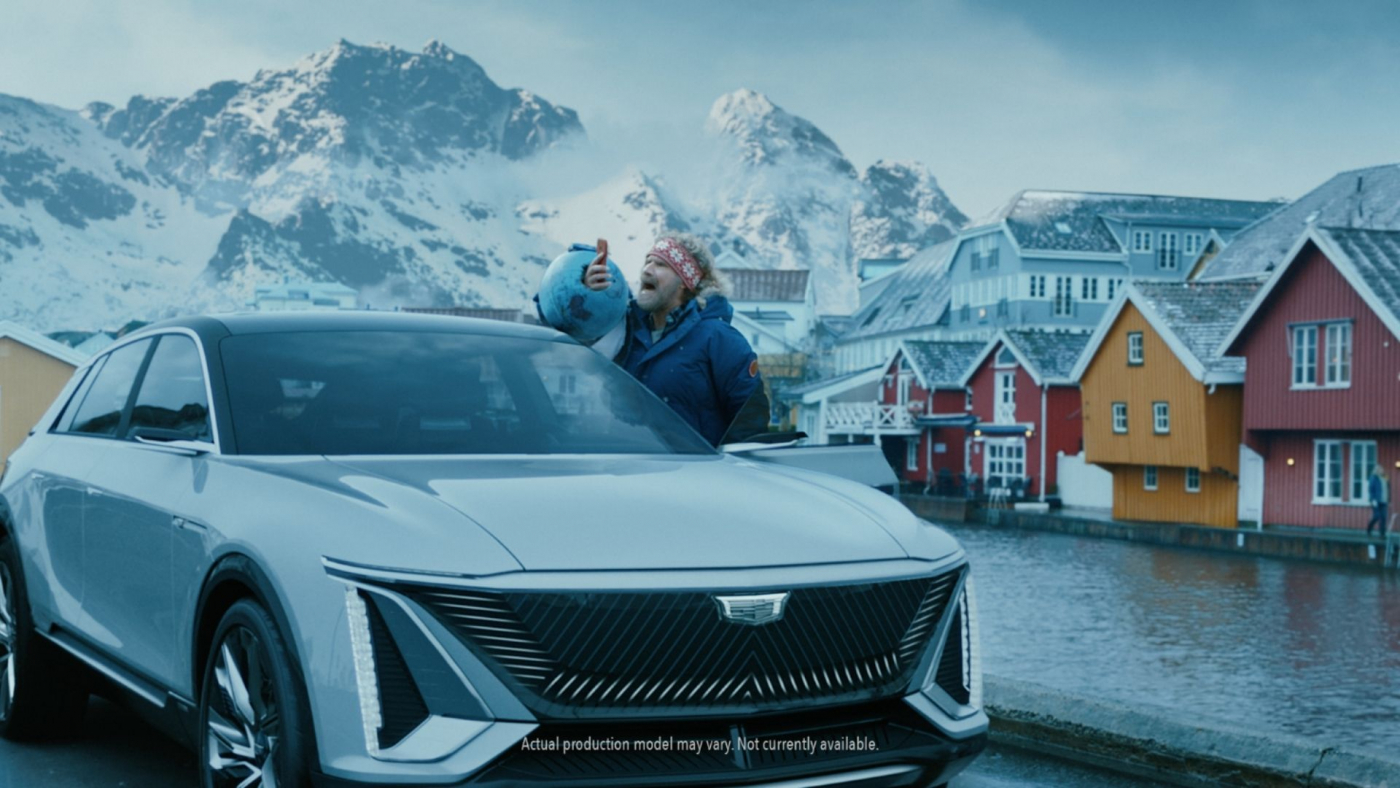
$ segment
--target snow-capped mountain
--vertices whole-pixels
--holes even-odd
[[[762,94],[745,88],[721,97],[712,107],[705,129],[729,147],[730,154],[717,170],[725,175],[715,197],[716,221],[751,246],[777,268],[811,268],[820,311],[847,314],[859,305],[855,265],[861,257],[907,257],[956,233],[966,221],[922,165],[877,163],[859,175],[836,144],[812,123],[783,110]]]
[[[359,46],[343,41],[284,70],[263,70],[246,82],[219,82],[182,99],[134,97],[123,108],[97,103],[76,112],[0,95],[0,315],[46,330],[106,325],[196,311],[240,309],[258,285],[293,279],[340,282],[361,290],[361,300],[379,308],[400,304],[514,307],[527,304],[549,259],[570,242],[609,237],[615,258],[632,277],[655,234],[668,229],[690,230],[760,266],[813,268],[825,312],[848,309],[855,292],[853,256],[902,256],[942,239],[965,221],[922,166],[878,163],[861,175],[822,131],[752,91],[737,91],[716,101],[706,127],[717,143],[716,186],[703,199],[678,197],[662,174],[631,167],[595,186],[560,194],[538,170],[593,154],[576,113],[523,90],[500,88],[477,63],[435,41],[417,54],[385,45]]]
[[[859,177],[869,196],[854,203],[851,221],[851,243],[854,257],[872,259],[908,258],[955,235],[969,220],[947,197],[928,168],[916,162],[888,162],[881,160],[867,168]]]

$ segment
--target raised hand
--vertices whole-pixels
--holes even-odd
[[[601,291],[607,289],[612,281],[607,264],[608,244],[606,240],[600,238],[597,242],[597,256],[584,271],[583,282],[588,288],[595,291]]]

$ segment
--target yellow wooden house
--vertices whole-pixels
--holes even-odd
[[[23,441],[71,377],[75,369],[86,360],[85,356],[69,347],[11,321],[0,321],[0,467]]]
[[[1187,523],[1233,528],[1237,525],[1244,360],[1219,356],[1219,347],[1258,290],[1257,282],[1179,283],[1137,281],[1125,287],[1102,319],[1072,374],[1081,386],[1085,459],[1113,474],[1113,512],[1115,519]]]

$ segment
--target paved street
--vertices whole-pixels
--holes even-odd
[[[72,741],[53,744],[17,744],[0,740],[0,788],[183,788],[194,785],[195,757],[119,707],[98,699],[92,703],[82,735]],[[970,770],[953,782],[953,788],[988,788],[1072,786],[1079,788],[1113,788],[1117,786],[1156,785],[1019,751],[993,748],[984,753]]]

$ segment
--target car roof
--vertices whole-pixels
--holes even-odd
[[[171,328],[186,328],[194,331],[206,340],[216,340],[228,335],[328,331],[375,331],[467,334],[555,341],[569,341],[566,335],[551,328],[484,319],[396,312],[350,311],[317,312],[241,313],[173,318],[149,325],[132,334],[136,336]]]

